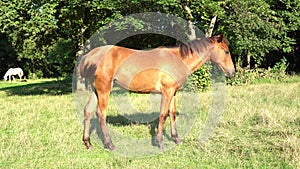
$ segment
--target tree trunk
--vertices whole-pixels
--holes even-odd
[[[251,53],[252,52],[248,51],[247,56],[247,64],[246,68],[249,68],[250,70],[251,58]]]
[[[212,34],[214,27],[217,17],[218,16],[214,16],[211,20],[211,22],[208,29],[207,30],[205,36],[207,37],[211,37],[212,35]]]
[[[81,56],[81,55],[86,53],[91,50],[91,48],[89,40],[91,37],[91,32],[90,28],[91,24],[91,15],[90,8],[85,6],[78,12],[81,12],[82,18],[82,27],[80,33],[80,37],[77,44],[79,49],[77,53],[76,52],[77,57]]]
[[[188,7],[186,3],[182,3],[182,5],[188,15],[188,19],[189,25],[190,34],[188,35],[188,39],[191,40],[197,39],[196,38],[196,33],[195,28],[192,22],[193,19],[194,21],[194,18],[189,7]]]

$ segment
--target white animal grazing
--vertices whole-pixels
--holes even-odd
[[[4,78],[5,81],[9,80],[10,81],[12,80],[11,77],[14,79],[13,75],[14,77],[14,75],[18,75],[20,79],[21,80],[24,74],[22,69],[20,68],[11,68],[5,73]]]

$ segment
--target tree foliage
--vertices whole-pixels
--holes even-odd
[[[0,73],[3,74],[8,67],[18,66],[24,68],[29,76],[37,75],[43,77],[63,76],[72,73],[74,64],[80,50],[83,45],[97,30],[105,25],[113,24],[114,20],[130,14],[145,12],[159,12],[171,14],[189,20],[204,32],[208,28],[211,18],[218,16],[214,34],[224,33],[231,43],[231,52],[238,66],[242,66],[247,60],[247,56],[251,56],[251,62],[252,66],[262,66],[280,59],[285,56],[293,69],[297,69],[300,61],[299,56],[299,48],[300,4],[298,0],[258,0],[254,1],[248,0],[241,1],[231,0],[220,1],[206,0],[159,0],[155,1],[149,0],[69,0],[62,1],[58,0],[2,0],[0,3],[0,30],[1,35],[0,43],[4,45],[0,47]],[[174,39],[166,37],[159,37],[156,35],[143,36],[142,35],[133,37],[129,40],[120,42],[120,45],[134,46],[137,48],[154,47],[161,43],[161,45],[174,45],[177,43]],[[190,9],[191,15],[189,15],[185,9],[185,5]],[[142,43],[132,44],[134,38]],[[138,22],[134,21],[130,22],[138,26]],[[121,29],[126,29],[123,25],[119,25]]]

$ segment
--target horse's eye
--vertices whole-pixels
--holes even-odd
[[[223,51],[226,52],[224,53],[228,55],[230,52],[227,50]]]

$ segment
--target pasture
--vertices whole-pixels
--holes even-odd
[[[220,121],[213,135],[204,143],[198,142],[206,115],[200,115],[209,113],[211,95],[210,90],[201,92],[201,107],[198,118],[190,132],[184,139],[182,144],[176,146],[172,149],[158,155],[141,157],[124,157],[107,151],[93,139],[91,141],[94,146],[92,150],[86,150],[82,140],[82,132],[83,128],[74,107],[72,91],[70,82],[58,81],[54,79],[32,80],[25,82],[0,82],[0,168],[129,168],[240,168],[300,168],[300,77],[294,76],[287,78],[281,82],[260,82],[256,84],[241,86],[227,86],[226,105]],[[131,135],[139,137],[141,131],[149,134],[148,127],[132,123],[113,126],[118,130],[126,132]],[[112,141],[118,139],[112,137]],[[136,105],[143,105],[142,103]]]

